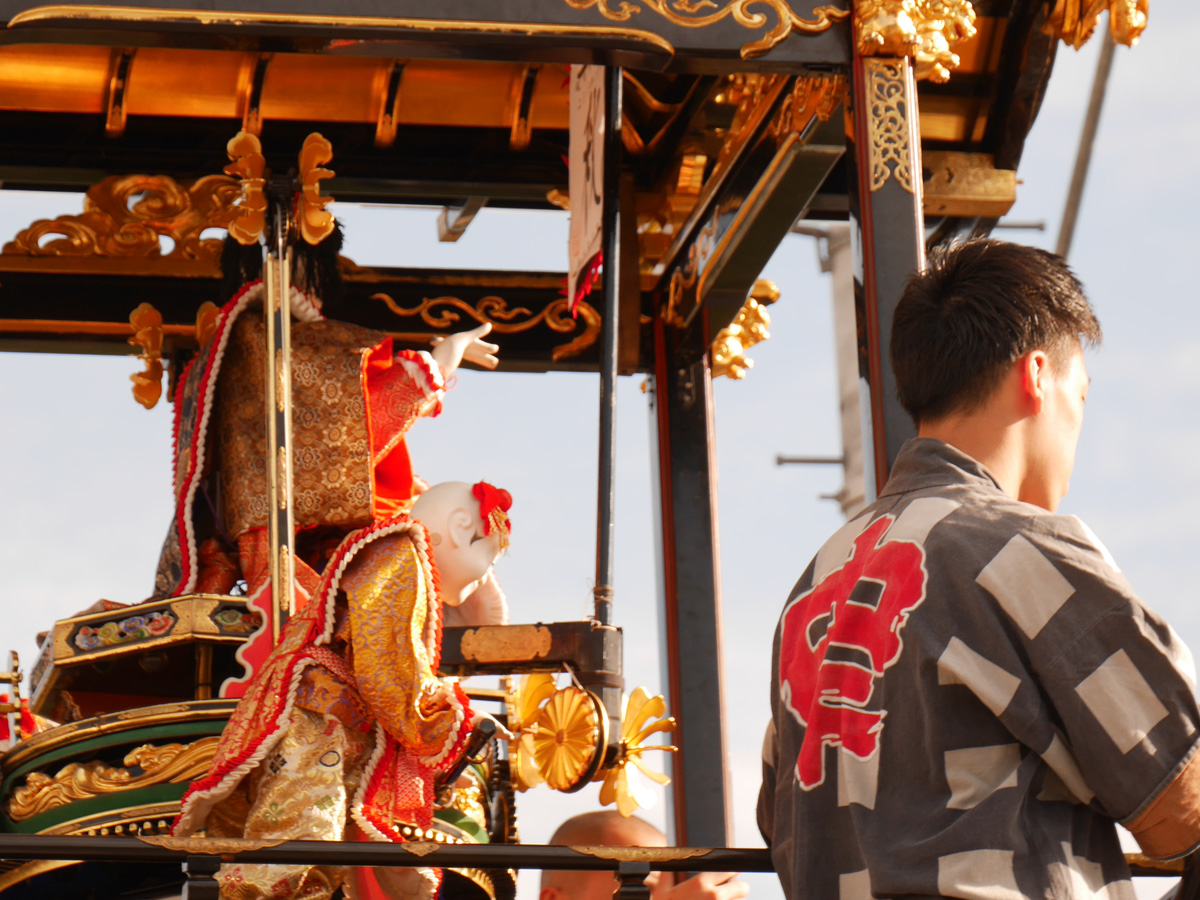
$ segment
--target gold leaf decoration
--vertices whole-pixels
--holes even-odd
[[[657,733],[674,731],[675,719],[666,716],[666,703],[662,696],[650,697],[642,687],[638,687],[626,699],[623,707],[619,755],[613,765],[604,772],[599,798],[602,805],[615,803],[620,814],[627,817],[650,804],[653,798],[647,794],[646,787],[641,781],[641,774],[661,785],[670,783],[669,777],[647,768],[641,759],[642,755],[651,750],[674,752],[678,749],[673,746],[645,744],[649,737]],[[630,772],[631,764],[640,774]]]
[[[144,843],[190,854],[220,855],[254,851],[278,846],[284,843],[286,839],[253,839],[233,838],[177,837],[166,835],[135,835],[138,839]]]
[[[580,301],[576,308],[578,319],[571,316],[566,298],[552,302],[536,314],[524,307],[509,308],[504,298],[492,295],[481,298],[474,306],[459,298],[447,296],[424,299],[417,307],[405,308],[386,293],[375,293],[370,299],[382,302],[396,315],[402,317],[418,317],[427,325],[438,330],[448,330],[462,320],[462,313],[480,324],[491,324],[495,334],[509,334],[522,332],[532,329],[540,324],[557,333],[568,334],[579,330],[581,319],[583,324],[582,331],[568,342],[552,349],[552,358],[555,362],[578,356],[597,341],[601,328],[601,316],[587,301]]]
[[[970,0],[854,0],[855,45],[861,56],[913,57],[917,78],[941,83],[948,80],[952,71],[958,67],[961,59],[952,51],[955,45],[974,37],[976,13]]]
[[[703,857],[711,853],[711,848],[687,847],[623,847],[588,845],[572,845],[569,849],[601,859],[611,860],[658,863]]]
[[[871,192],[879,190],[893,173],[898,184],[911,194],[913,190],[912,174],[910,168],[909,111],[905,96],[906,65],[903,60],[889,59],[869,59],[864,62],[868,111],[871,171]]]
[[[207,301],[197,310],[196,321],[196,338],[202,351],[205,348],[215,334],[220,310],[212,301]]]
[[[139,358],[145,363],[145,370],[129,376],[134,383],[133,391],[134,399],[146,409],[152,409],[161,398],[163,369],[161,361],[163,338],[163,317],[149,302],[143,302],[130,314],[130,321],[135,333],[128,341],[132,346],[141,346],[143,351]]]
[[[257,242],[264,229],[267,204],[265,189],[265,163],[259,138],[255,135],[242,130],[227,143],[227,152],[231,163],[224,168],[225,173],[240,180],[240,196],[235,216],[228,224],[229,234],[242,245],[251,245]]]
[[[719,332],[712,345],[712,377],[726,376],[735,380],[742,380],[754,363],[745,354],[749,348],[769,338],[770,317],[765,307],[777,301],[780,295],[779,290],[773,282],[763,279],[759,279],[731,324]]]
[[[83,214],[36,221],[3,247],[3,254],[42,257],[66,257],[156,258],[211,263],[215,270],[220,260],[222,240],[200,237],[205,228],[226,227],[237,212],[238,184],[224,175],[205,176],[188,186],[165,176],[125,175],[111,176],[90,187],[85,196]],[[174,243],[167,254],[162,251],[162,236]]]
[[[319,243],[331,234],[335,226],[334,216],[324,209],[334,198],[320,193],[320,182],[334,176],[334,171],[320,167],[332,160],[333,154],[331,143],[319,133],[314,132],[307,136],[300,153],[298,169],[301,186],[297,219],[301,235],[306,242],[313,245]]]
[[[1113,41],[1128,46],[1134,46],[1148,23],[1148,0],[1056,0],[1043,28],[1045,33],[1056,36],[1077,50],[1089,40],[1097,26],[1100,15],[1107,11],[1109,15],[1109,28]]]
[[[636,2],[624,0],[565,0],[567,5],[576,10],[596,9],[607,20],[624,22],[645,11],[656,13],[673,24],[689,28],[706,28],[729,18],[747,30],[766,30],[762,37],[744,44],[740,50],[741,59],[748,60],[766,54],[794,32],[814,34],[828,30],[836,22],[848,18],[851,12],[832,5],[822,5],[813,9],[811,18],[804,18],[793,11],[787,0],[731,0],[722,7],[712,0],[640,0]],[[751,11],[751,7],[766,8],[770,12]]]
[[[108,766],[102,762],[70,763],[53,776],[38,772],[30,773],[22,786],[14,790],[7,804],[8,815],[14,821],[21,821],[72,802],[158,784],[190,782],[205,773],[216,751],[220,736],[209,736],[189,744],[143,745],[124,756],[124,768]]]

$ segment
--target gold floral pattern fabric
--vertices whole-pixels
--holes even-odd
[[[373,471],[363,379],[363,357],[387,336],[346,322],[295,322],[292,329],[293,407],[293,494],[296,528],[327,524],[351,529],[372,522]],[[265,326],[254,314],[244,314],[234,323],[222,363],[215,404],[217,455],[226,530],[232,537],[267,523],[265,389]]]
[[[241,785],[239,791],[213,809],[208,821],[210,836],[241,836],[254,839],[347,840],[347,811],[374,746],[373,734],[346,727],[340,720],[304,709],[294,709],[285,736],[263,762]],[[220,868],[221,896],[230,900],[265,900],[269,898],[303,898],[307,900],[328,900],[342,883],[346,871],[340,867],[231,864]]]
[[[425,636],[431,615],[437,615],[436,599],[429,596],[421,561],[413,540],[408,534],[394,534],[378,539],[362,549],[341,581],[349,602],[353,669],[359,692],[385,730],[407,750],[422,757],[435,756],[458,741],[463,715],[462,706],[455,701],[452,686],[438,678]]]

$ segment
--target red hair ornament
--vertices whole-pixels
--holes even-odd
[[[494,530],[499,534],[501,550],[507,549],[512,526],[507,512],[512,507],[512,497],[508,491],[496,487],[482,480],[471,487],[473,495],[479,502],[480,514],[484,524],[485,535],[490,535]]]

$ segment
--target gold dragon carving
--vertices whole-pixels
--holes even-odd
[[[760,279],[755,282],[748,297],[731,324],[719,332],[712,345],[712,377],[726,376],[735,380],[742,380],[753,366],[753,361],[746,356],[747,351],[753,346],[770,338],[769,329],[771,322],[766,306],[774,303],[780,298],[780,291],[772,281]]]
[[[42,257],[63,257],[162,258],[170,260],[196,260],[218,266],[221,252],[222,239],[201,237],[206,228],[227,228],[235,215],[240,189],[236,180],[223,175],[205,176],[187,187],[166,176],[125,175],[107,177],[87,190],[82,214],[35,221],[4,246],[2,254]],[[174,246],[163,254],[160,237],[169,237]]]
[[[566,298],[552,302],[536,314],[524,307],[509,308],[507,301],[497,296],[486,296],[473,305],[459,298],[447,296],[425,299],[415,307],[403,307],[387,293],[375,293],[370,299],[382,302],[398,317],[418,317],[428,326],[441,330],[452,328],[464,314],[481,324],[490,323],[497,334],[509,334],[523,332],[542,324],[554,332],[566,335],[579,330],[579,321],[570,315]],[[558,361],[575,357],[595,343],[601,330],[601,318],[597,310],[585,301],[577,303],[576,313],[583,322],[583,331],[568,342],[552,349],[552,360]]]
[[[1089,40],[1097,26],[1100,15],[1107,11],[1109,15],[1109,28],[1113,41],[1128,46],[1133,47],[1148,24],[1148,0],[1056,0],[1044,26],[1045,33],[1058,37],[1077,50]]]
[[[958,67],[960,58],[953,50],[954,46],[975,36],[975,11],[970,0],[854,0],[855,43],[858,53],[863,56],[912,57],[917,78],[942,83],[949,79],[951,71]]]
[[[21,821],[79,800],[166,783],[186,783],[205,774],[217,748],[220,736],[209,736],[189,744],[145,745],[138,747],[124,757],[124,767],[111,767],[102,762],[70,763],[53,776],[38,772],[29,773],[24,784],[14,791],[8,803],[8,815],[14,821]]]
[[[610,21],[626,22],[644,11],[655,13],[674,25],[690,28],[705,28],[728,19],[748,30],[755,31],[767,29],[760,39],[745,43],[740,49],[741,59],[748,60],[765,55],[793,33],[816,34],[828,30],[833,24],[849,17],[849,11],[830,4],[814,7],[811,19],[797,15],[786,0],[730,0],[722,6],[712,0],[615,0],[563,0],[569,7],[579,10],[594,9]],[[751,11],[751,7],[767,8],[771,12]]]

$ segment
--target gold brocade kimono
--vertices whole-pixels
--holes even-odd
[[[193,784],[184,798],[174,834],[287,839],[400,841],[404,824],[425,828],[431,825],[435,776],[457,760],[470,728],[470,709],[461,688],[436,677],[441,645],[441,617],[435,564],[421,523],[399,517],[352,534],[333,557],[307,606],[287,623],[280,642],[254,678],[226,728],[207,776]],[[223,865],[220,877],[223,896],[245,900],[273,897],[329,898],[349,873],[324,867]],[[375,896],[427,898],[435,894],[441,875],[435,871],[407,869],[356,875],[355,896],[360,900]]]

